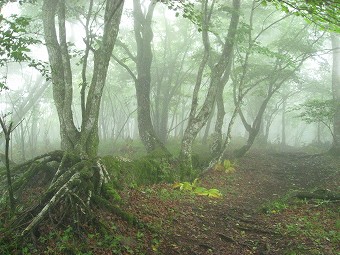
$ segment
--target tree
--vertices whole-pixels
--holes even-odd
[[[240,0],[233,0],[233,10],[229,25],[228,33],[224,40],[222,51],[217,60],[216,64],[211,71],[210,82],[207,94],[200,110],[198,112],[198,95],[202,80],[203,71],[209,59],[210,53],[209,28],[211,17],[214,7],[215,1],[212,1],[209,7],[209,1],[202,1],[202,8],[203,17],[202,24],[202,38],[204,46],[204,54],[200,65],[194,90],[193,92],[191,108],[188,121],[187,127],[184,133],[181,145],[180,159],[183,165],[183,169],[190,172],[192,165],[191,159],[192,155],[192,144],[198,133],[206,123],[212,111],[215,101],[218,87],[225,79],[229,74],[229,67],[231,64],[233,53],[233,46],[235,42],[237,27],[238,27],[240,12]]]
[[[294,109],[297,110],[303,111],[297,116],[299,117],[304,121],[309,124],[310,123],[316,123],[325,125],[332,135],[334,143],[336,139],[335,134],[333,130],[335,130],[333,124],[335,117],[336,104],[335,101],[331,100],[319,100],[315,99],[313,100],[309,100]]]
[[[11,134],[14,128],[13,126],[13,122],[11,122],[7,125],[5,121],[5,116],[0,116],[0,124],[4,134],[5,138],[5,165],[6,169],[7,185],[7,189],[9,197],[9,201],[11,213],[14,213],[15,207],[15,202],[12,184],[12,180],[10,167],[9,152],[9,146]]]
[[[41,63],[35,62],[28,54],[30,51],[29,46],[41,42],[27,35],[27,28],[31,19],[22,17],[12,16],[6,20],[0,13],[0,67],[6,66],[8,62],[14,61],[15,62],[27,62],[31,65],[39,69],[41,67]],[[15,207],[14,191],[13,190],[9,154],[9,149],[11,134],[15,128],[13,120],[8,124],[6,123],[5,118],[9,114],[0,115],[0,123],[5,140],[5,159],[4,161],[6,169],[7,185],[11,213],[14,213]],[[4,89],[8,89],[6,83],[6,75],[4,81],[0,81],[0,92]],[[18,116],[16,120],[19,123],[23,116]],[[5,2],[1,0],[0,5],[0,10]]]
[[[150,99],[151,87],[151,66],[153,57],[151,43],[153,39],[152,20],[154,11],[157,1],[150,1],[147,9],[143,12],[140,0],[134,0],[133,3],[134,30],[134,34],[136,42],[137,51],[135,57],[130,51],[126,45],[121,44],[126,52],[136,64],[136,74],[122,61],[115,57],[115,60],[127,70],[133,79],[135,83],[137,102],[137,107],[138,125],[139,135],[147,152],[150,153],[154,151],[159,150],[167,154],[167,150],[164,145],[157,136],[151,118],[151,103]]]
[[[259,39],[274,29],[276,24],[281,23],[288,18],[290,14],[282,16],[275,20],[266,19],[268,25],[261,20],[261,26],[255,27],[255,11],[261,11],[259,4],[254,0],[251,9],[249,25],[244,26],[243,31],[245,32],[243,41],[247,42],[247,46],[238,45],[238,51],[237,62],[235,62],[240,64],[234,68],[233,82],[234,84],[234,97],[235,107],[248,134],[247,143],[239,149],[234,152],[234,156],[239,157],[243,156],[251,147],[259,133],[263,124],[263,117],[269,102],[275,93],[287,82],[296,80],[297,74],[304,62],[313,55],[317,54],[315,48],[319,44],[324,33],[317,33],[313,39],[307,39],[309,35],[308,30],[306,30],[307,25],[303,26],[295,33],[283,33],[286,37],[282,37],[275,42],[265,42],[275,47],[268,47],[262,46],[263,42]],[[242,106],[245,102],[246,96],[251,99],[252,97],[257,102],[258,108],[252,104],[252,108],[256,108],[253,119],[250,121],[245,114]],[[221,161],[226,153],[226,148],[223,148],[224,152],[220,156]],[[291,27],[285,27],[291,31]],[[236,116],[233,114],[232,120]],[[271,12],[268,16],[272,16]],[[227,144],[226,140],[223,144]]]
[[[87,24],[93,24],[99,33],[95,35],[92,27],[85,25],[88,37],[84,39],[86,45],[85,54],[92,52],[93,58],[93,68],[91,82],[87,83],[87,76],[83,77],[81,88],[83,95],[80,100],[85,100],[84,91],[88,89],[86,100],[81,102],[82,118],[80,130],[77,129],[73,118],[72,106],[73,92],[73,75],[71,65],[69,44],[66,33],[66,12],[71,5],[66,5],[66,0],[43,0],[42,16],[44,31],[44,37],[48,53],[51,70],[52,89],[54,102],[56,106],[60,124],[61,143],[63,151],[57,151],[46,153],[15,167],[24,173],[15,183],[15,192],[32,183],[38,179],[42,181],[45,189],[39,200],[27,211],[13,222],[13,225],[20,226],[20,237],[33,232],[44,219],[50,210],[54,209],[58,211],[57,204],[64,204],[62,214],[69,213],[74,222],[78,222],[80,213],[86,218],[92,214],[91,206],[94,201],[102,200],[101,195],[110,177],[103,163],[96,157],[98,146],[98,118],[102,93],[105,83],[108,67],[118,32],[124,0],[106,1],[101,5],[96,6],[98,10],[93,10],[94,0],[90,1],[87,15],[85,19]],[[83,56],[83,73],[87,74],[87,56]],[[51,172],[49,178],[45,175],[39,176],[42,172],[38,169]],[[93,18],[92,22],[87,22]]]
[[[197,30],[188,20],[178,18],[173,21],[168,20],[166,17],[158,16],[157,20],[163,19],[165,22],[158,22],[154,24],[154,32],[158,35],[162,34],[160,44],[154,45],[153,50],[154,59],[153,64],[153,84],[152,88],[154,112],[153,117],[156,132],[160,140],[165,144],[172,130],[175,129],[175,118],[182,113],[180,105],[183,100],[183,94],[187,89],[187,85],[191,82],[196,63],[190,60],[196,57],[196,52],[193,46],[196,41],[198,35]],[[157,31],[155,28],[156,24],[159,28]]]
[[[97,153],[99,140],[98,137],[98,118],[102,93],[106,78],[110,59],[118,32],[124,0],[106,1],[105,6],[105,11],[103,19],[103,34],[100,41],[97,42],[98,47],[91,45],[89,37],[94,35],[88,33],[85,42],[87,43],[85,53],[92,51],[94,61],[92,79],[88,85],[86,77],[83,78],[82,85],[82,120],[80,129],[79,131],[74,122],[72,108],[73,93],[72,72],[70,61],[69,48],[66,35],[66,2],[63,0],[58,1],[50,0],[44,0],[43,5],[43,14],[44,36],[48,52],[51,69],[51,76],[53,84],[53,97],[57,110],[60,123],[60,131],[62,150],[75,151],[85,156],[95,156]],[[91,18],[91,14],[93,6],[93,0],[90,1],[87,22]],[[84,69],[86,69],[87,61],[87,55],[84,56]],[[86,103],[84,90],[88,88]],[[56,17],[58,17],[58,23],[56,23]]]
[[[134,28],[135,38],[137,45],[136,65],[137,73],[135,84],[137,100],[137,106],[139,135],[148,153],[159,149],[165,152],[167,151],[157,136],[152,123],[151,116],[150,90],[151,88],[151,73],[152,55],[151,42],[153,38],[153,33],[151,25],[154,9],[157,2],[150,1],[147,12],[143,13],[140,0],[134,0]]]
[[[335,103],[335,108],[333,124],[333,146],[331,150],[335,155],[339,155],[340,153],[340,36],[333,33],[331,37],[333,53],[332,77],[332,89],[333,99]]]

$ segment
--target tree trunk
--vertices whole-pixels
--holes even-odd
[[[333,153],[336,155],[340,155],[340,36],[335,34],[332,34],[331,38],[332,42],[333,56],[332,79],[332,88],[333,98],[335,102],[336,107],[334,116],[333,133],[333,143],[331,151]]]
[[[282,109],[281,124],[281,147],[284,149],[286,146],[286,109],[287,101],[285,98],[282,105]]]
[[[249,125],[245,119],[245,118],[241,110],[240,111],[239,113],[242,121],[248,133],[248,136],[247,143],[239,149],[235,150],[234,154],[236,158],[239,158],[245,155],[254,143],[255,139],[260,131],[262,122],[262,119],[268,103],[272,96],[276,90],[275,89],[270,91],[267,96],[262,103],[254,121],[253,121],[252,125]]]
[[[239,18],[240,0],[233,0],[233,6],[234,10],[232,16],[229,27],[228,34],[225,40],[222,53],[217,63],[211,71],[211,78],[208,92],[200,111],[196,114],[198,99],[198,92],[201,82],[203,71],[209,57],[210,46],[208,34],[208,29],[210,20],[210,16],[212,11],[214,2],[212,3],[211,10],[208,10],[207,3],[203,4],[204,15],[202,35],[205,51],[201,64],[198,75],[193,96],[191,109],[189,117],[188,124],[183,137],[180,156],[184,169],[191,171],[192,165],[191,157],[192,155],[192,144],[198,133],[206,123],[212,111],[216,96],[217,90],[228,70],[233,54],[233,47],[236,35],[236,31],[238,24]]]
[[[214,134],[214,138],[213,145],[211,149],[212,153],[218,155],[222,152],[222,141],[223,143],[222,129],[224,121],[225,113],[224,103],[223,96],[224,88],[229,79],[231,69],[231,65],[233,56],[233,43],[231,42],[229,46],[231,50],[229,54],[230,61],[228,61],[228,65],[226,68],[225,72],[221,81],[218,85],[216,98],[217,114],[215,125]],[[227,38],[234,40],[238,23],[239,13],[238,12],[233,14],[231,23],[230,24]]]
[[[15,202],[12,184],[12,179],[10,167],[9,151],[10,141],[11,134],[13,130],[13,122],[11,122],[7,127],[5,122],[4,117],[0,116],[0,125],[2,128],[5,138],[5,163],[6,171],[7,183],[7,187],[9,198],[10,210],[11,214],[14,213],[15,207]]]
[[[60,125],[61,145],[63,150],[75,150],[79,153],[85,156],[95,156],[97,153],[99,140],[98,135],[98,118],[102,93],[106,78],[108,66],[118,32],[123,6],[123,0],[107,1],[105,6],[104,23],[102,41],[99,48],[93,49],[94,53],[94,61],[93,74],[88,93],[86,103],[86,107],[83,111],[81,130],[77,129],[73,120],[72,103],[73,98],[72,77],[72,73],[66,37],[65,17],[66,15],[66,5],[65,0],[44,0],[43,5],[43,17],[44,35],[51,68],[51,76],[53,84],[53,97],[57,110]],[[56,24],[56,16],[58,16],[58,24]],[[60,33],[57,37],[57,31]]]
[[[206,126],[202,140],[202,144],[206,144],[208,143],[208,139],[210,132],[210,128],[212,123],[213,115],[214,117],[215,107],[216,106],[214,103],[214,108],[212,110],[208,120]]]
[[[135,84],[137,99],[137,109],[139,134],[146,150],[149,153],[156,150],[160,150],[166,153],[168,153],[164,146],[157,137],[151,119],[150,95],[151,79],[151,67],[153,55],[152,54],[151,44],[153,37],[153,32],[151,26],[154,8],[157,2],[151,1],[148,8],[147,13],[144,14],[141,8],[141,4],[140,0],[134,0],[133,3],[134,25],[134,29],[137,46],[137,56],[136,60],[137,76],[135,80]]]
[[[23,99],[19,106],[15,106],[16,110],[14,112],[13,110],[12,121],[14,126],[16,126],[24,117],[31,108],[36,104],[50,84],[50,82],[43,82],[43,78],[41,75],[35,82],[34,86],[28,91],[29,95]],[[0,140],[0,146],[3,142],[3,140]],[[0,134],[1,136],[1,131]]]

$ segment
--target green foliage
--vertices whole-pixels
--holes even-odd
[[[302,113],[299,114],[298,117],[303,118],[301,119],[308,123],[319,122],[324,123],[324,124],[332,122],[334,117],[336,106],[336,102],[333,101],[335,100],[321,100],[313,99],[315,100],[310,100],[304,103],[299,105],[296,109],[297,110],[302,110]]]
[[[30,66],[35,68],[42,73],[43,76],[49,79],[49,72],[47,67],[47,63],[40,61],[35,60],[29,55],[30,49],[30,45],[41,43],[40,41],[34,38],[34,36],[29,36],[27,29],[30,23],[31,19],[24,17],[20,17],[16,15],[13,15],[7,19],[0,14],[0,67],[5,66],[9,62],[28,62]],[[0,91],[7,88],[5,84],[6,77],[3,77],[0,83]]]
[[[321,29],[332,31],[340,34],[339,12],[340,12],[340,1],[330,1],[308,0],[303,1],[299,0],[265,0],[260,2],[265,6],[267,1],[273,4],[278,8],[282,10],[283,12],[296,14],[294,15],[298,16],[302,16],[310,22],[317,24]]]
[[[236,171],[235,168],[235,163],[233,163],[229,160],[224,160],[223,162],[219,162],[215,164],[214,169],[214,170],[219,171],[224,171],[224,172],[229,174],[230,173],[234,173]]]
[[[263,206],[262,209],[265,213],[271,214],[275,214],[279,213],[288,208],[288,203],[287,205],[286,201],[281,199],[282,200],[279,200],[273,201]]]
[[[200,31],[202,30],[201,21],[201,15],[200,11],[196,8],[195,7],[194,3],[187,1],[169,1],[161,0],[160,2],[167,4],[167,5],[169,9],[174,11],[176,16],[177,17],[181,15],[182,15],[183,18],[187,18],[188,19],[199,27],[198,30]]]
[[[115,187],[116,186],[115,183],[107,183],[103,185],[103,195],[114,200],[116,202],[121,202],[121,198]]]
[[[268,202],[262,205],[261,209],[264,213],[271,214],[276,214],[281,212],[292,206],[294,207],[296,204],[301,202],[298,200],[292,199],[292,193],[293,195],[294,191],[289,191],[288,193],[281,197],[275,200],[271,201]]]
[[[171,190],[163,188],[157,192],[158,197],[163,201],[175,200],[179,200],[183,198],[183,194],[179,189],[177,190]]]
[[[18,62],[29,61],[32,59],[28,56],[28,52],[30,52],[29,45],[40,43],[40,41],[31,37],[27,36],[27,28],[30,22],[30,18],[20,17],[14,15],[7,19],[0,15],[0,55],[0,66],[2,66],[8,61],[14,61]]]
[[[336,107],[339,107],[338,103],[333,100],[320,100],[315,99],[307,101],[304,103],[292,109],[297,111],[301,111],[301,112],[297,117],[301,118],[301,119],[309,124],[312,123],[321,123],[325,125],[330,131],[332,134],[332,125],[334,118]]]
[[[199,186],[199,180],[197,177],[192,183],[188,182],[177,182],[173,184],[173,187],[174,189],[178,189],[182,191],[188,191],[192,192],[197,195],[207,196],[209,197],[216,198],[220,198],[223,196],[222,195],[218,189],[208,189],[201,186]]]

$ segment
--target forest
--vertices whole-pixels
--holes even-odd
[[[340,0],[86,0],[0,0],[0,254],[149,255],[247,255],[338,255],[340,251]]]

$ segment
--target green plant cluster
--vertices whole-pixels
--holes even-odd
[[[178,182],[174,183],[173,188],[176,189],[178,188],[179,190],[184,191],[188,191],[192,192],[197,195],[206,196],[213,198],[220,198],[222,197],[222,193],[217,189],[208,189],[204,187],[200,186],[199,185],[199,181],[197,177],[192,183],[188,182]]]
[[[234,173],[236,171],[235,167],[235,163],[233,163],[229,160],[224,160],[223,162],[219,162],[215,164],[214,169],[214,170],[219,171],[224,171],[224,172],[229,174],[230,173]]]

